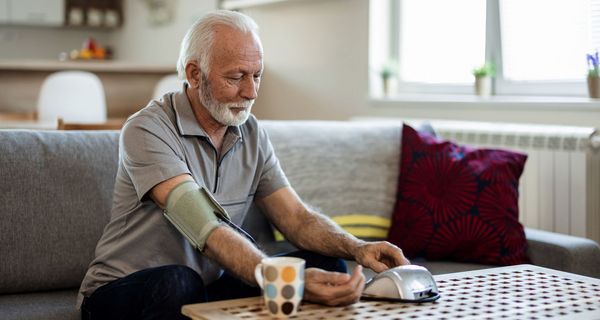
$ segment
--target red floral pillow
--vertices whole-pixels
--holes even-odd
[[[518,220],[518,184],[527,156],[521,153],[506,150],[480,149],[457,145],[448,141],[441,141],[426,133],[419,132],[404,124],[402,136],[401,169],[398,186],[397,201],[388,240],[402,248],[407,257],[424,257],[431,260],[450,260],[485,264],[508,265],[529,262],[526,253],[526,240],[523,227]]]

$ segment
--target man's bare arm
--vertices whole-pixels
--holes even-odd
[[[254,277],[254,268],[265,255],[252,244],[251,242],[234,230],[226,226],[220,226],[213,230],[208,237],[203,252],[207,257],[223,266],[233,274],[239,277],[250,284],[256,284]],[[160,208],[165,208],[169,192],[176,186],[185,181],[193,181],[191,176],[184,174],[167,180],[155,186],[150,192],[150,196]]]
[[[292,243],[301,248],[327,255],[348,259],[354,259],[354,255],[355,249],[365,243],[341,229],[336,223],[321,214],[308,209],[303,203],[299,197],[292,188],[287,187],[279,190],[268,196],[263,199],[258,200],[258,204],[262,210],[285,236]]]
[[[378,273],[391,267],[410,263],[404,256],[401,249],[385,241],[369,242],[358,239],[340,228],[337,224],[327,217],[306,207],[294,190],[288,187],[281,189],[258,201],[259,206],[289,241],[301,248],[317,252],[326,255],[355,260],[359,263],[372,269]]]

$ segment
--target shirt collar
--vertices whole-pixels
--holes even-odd
[[[184,81],[182,85],[182,89],[179,91],[174,93],[173,98],[173,109],[174,107],[177,125],[180,135],[187,135],[209,137],[203,128],[198,123],[193,112],[192,107],[187,96],[186,91],[188,84]],[[229,126],[225,135],[234,135],[235,140],[239,139],[243,141],[242,129],[240,130],[239,126]]]

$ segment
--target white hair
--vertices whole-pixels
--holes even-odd
[[[179,78],[186,79],[185,69],[186,65],[189,61],[195,60],[199,62],[202,73],[207,74],[209,73],[212,52],[214,40],[214,30],[217,25],[225,25],[245,33],[251,32],[258,37],[258,27],[254,20],[248,16],[241,13],[227,10],[217,10],[208,13],[194,23],[188,30],[182,41],[180,51],[177,67]]]

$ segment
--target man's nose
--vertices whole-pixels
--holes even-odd
[[[250,100],[256,99],[257,97],[258,85],[253,77],[248,77],[243,79],[240,90],[240,95],[244,98]]]

